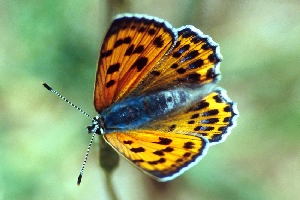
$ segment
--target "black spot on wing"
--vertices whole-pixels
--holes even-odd
[[[211,46],[207,43],[206,43],[202,45],[201,48],[201,49],[206,50],[208,50]]]
[[[113,51],[111,50],[107,50],[106,52],[102,52],[100,56],[101,58],[105,58],[106,57],[111,56]]]
[[[187,76],[186,81],[192,82],[196,82],[200,80],[201,75],[197,73],[193,73],[191,74],[190,74]]]
[[[143,52],[144,50],[144,45],[140,45],[135,48],[135,47],[134,45],[130,45],[127,49],[125,53],[125,56],[129,56],[133,54],[139,54]]]
[[[161,151],[166,152],[173,152],[175,150],[171,147],[166,147],[166,148],[161,150]]]
[[[158,151],[156,151],[152,153],[159,156],[163,156],[164,154],[164,152],[162,151],[156,150]]]
[[[145,152],[145,149],[143,147],[140,147],[136,148],[132,148],[129,150],[135,153]]]
[[[195,113],[197,114],[193,114],[190,119],[194,119],[199,117],[199,114]]]
[[[148,30],[148,34],[150,35],[154,35],[156,32],[154,28],[152,28]]]
[[[157,142],[153,142],[153,143],[165,145],[169,145],[172,141],[171,139],[167,138],[159,137],[159,140],[161,141]]]
[[[180,60],[180,62],[184,62],[188,60],[190,60],[198,56],[199,54],[200,53],[196,50],[194,50],[190,52]]]
[[[226,127],[220,127],[219,126],[218,131],[222,131],[222,133],[225,129],[226,131]]]
[[[134,47],[134,45],[130,45],[127,49],[125,53],[125,56],[129,56],[133,53]]]
[[[188,50],[189,50],[190,46],[191,45],[187,44],[185,45],[178,50],[179,51],[174,52],[172,56],[175,58],[179,58],[182,54]]]
[[[202,59],[199,59],[195,61],[190,64],[189,63],[188,69],[194,69],[199,68],[203,66],[204,62]]]
[[[159,76],[160,74],[160,72],[158,71],[154,71],[156,70],[152,71],[149,73],[155,76]]]
[[[107,70],[107,74],[113,74],[115,72],[119,71],[120,65],[120,63],[115,63],[117,64],[110,65]]]
[[[114,47],[115,48],[116,48],[122,45],[123,44],[130,44],[132,39],[130,38],[132,37],[127,37],[123,39],[119,39],[115,42]]]
[[[182,68],[180,68],[175,71],[179,74],[184,74],[186,71],[186,69]]]
[[[201,101],[198,105],[197,103],[197,107],[196,105],[192,110],[192,111],[196,111],[204,109],[208,107],[209,105],[209,103],[205,101]]]
[[[179,58],[181,55],[182,54],[178,52],[174,52],[172,55],[172,57],[177,58]]]
[[[215,56],[217,55],[213,54],[210,54],[208,57],[209,61],[212,62],[220,62],[220,59]]]
[[[229,117],[225,117],[223,120],[223,122],[227,123],[228,122],[229,122],[231,118]]]
[[[217,77],[219,74],[216,74],[215,69],[214,68],[210,68],[207,72],[206,76],[208,77],[206,78],[213,78],[213,79]]]
[[[220,121],[219,120],[218,118],[210,118],[208,119],[202,120],[201,123],[204,124],[214,124]]]
[[[190,152],[186,152],[186,154],[185,152],[183,156],[186,157],[190,157],[191,155],[191,153]]]
[[[159,47],[157,48],[161,48],[164,44],[164,42],[161,36],[160,36],[156,38],[155,38],[153,42],[154,46]]]
[[[193,149],[195,144],[192,142],[185,142],[183,148],[188,149]]]
[[[139,33],[140,31],[140,33],[145,31],[147,29],[144,27],[140,27],[138,31]]]
[[[230,106],[227,106],[222,110],[226,112],[231,112],[231,107]]]
[[[144,46],[142,45],[137,46],[134,50],[133,53],[133,54],[138,53],[139,55],[139,53],[143,52],[144,48]]]
[[[213,95],[213,99],[218,103],[222,103],[223,102],[222,97],[221,99],[219,95],[215,95],[214,97]]]
[[[175,64],[172,64],[170,68],[174,69],[178,68],[178,64],[177,63],[173,63]]]
[[[216,109],[215,109],[205,112],[202,113],[202,116],[213,116],[219,114],[219,111]]]
[[[144,57],[141,57],[137,59],[131,67],[130,69],[137,68],[137,70],[138,72],[142,70],[147,64],[148,62],[148,58]]]
[[[215,129],[213,127],[205,126],[198,126],[194,128],[194,131],[210,131]]]
[[[111,80],[106,83],[106,88],[108,88],[114,85],[115,83],[115,81],[113,80]]]
[[[126,140],[122,142],[125,144],[132,144],[134,142],[130,140]]]
[[[121,45],[123,44],[123,39],[120,39],[116,41],[114,45],[114,48],[116,48]]]
[[[123,43],[126,44],[130,44],[132,39],[130,38],[132,37],[126,37],[125,39],[124,37]]]

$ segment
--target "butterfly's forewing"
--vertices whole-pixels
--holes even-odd
[[[219,51],[219,47],[217,43],[213,42],[211,38],[192,26],[184,26],[184,27],[177,29],[178,33],[178,40],[177,40],[174,48],[170,54],[166,56],[162,62],[154,68],[139,86],[140,89],[137,90],[138,94],[169,88],[181,86],[185,86],[198,89],[203,85],[209,83],[215,83],[220,79],[219,64],[222,58],[222,57]]]
[[[128,132],[117,132],[104,135],[105,140],[131,163],[160,182],[170,180],[178,176],[199,161],[206,153],[206,148],[208,143],[205,138],[191,136],[187,135],[175,134],[171,132],[163,132],[155,130],[135,130]]]
[[[101,50],[96,76],[94,99],[94,105],[97,111],[100,112],[123,97],[128,95],[144,78],[154,67],[168,51],[175,41],[177,37],[177,34],[169,24],[160,19],[146,16],[132,15],[126,15],[121,17],[117,17],[113,22],[105,37]]]

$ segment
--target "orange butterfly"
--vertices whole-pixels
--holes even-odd
[[[219,46],[209,37],[193,26],[184,26],[178,29],[173,28],[169,23],[161,19],[145,15],[137,15],[126,14],[117,16],[112,23],[104,39],[100,53],[96,76],[94,96],[94,106],[99,115],[93,119],[92,125],[87,127],[90,133],[102,134],[107,143],[111,145],[115,150],[136,167],[158,181],[166,181],[174,179],[199,161],[206,153],[209,146],[224,141],[234,126],[238,113],[236,106],[226,95],[226,91],[221,88],[214,88],[220,77],[219,67],[222,57],[219,51]],[[83,169],[78,180],[80,184]],[[43,85],[47,88],[53,90],[49,86]]]
[[[145,15],[136,15],[126,14],[117,16],[112,23],[105,37],[101,50],[96,76],[94,96],[94,106],[99,115],[89,130],[103,135],[106,141],[119,153],[137,168],[159,181],[167,181],[177,177],[200,160],[205,154],[210,145],[224,141],[230,130],[235,125],[235,119],[238,114],[236,106],[226,95],[223,89],[213,89],[215,85],[220,79],[219,64],[222,58],[218,46],[210,37],[205,35],[199,30],[192,26],[184,26],[175,30],[169,23],[161,19]]]

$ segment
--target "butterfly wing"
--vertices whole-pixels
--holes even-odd
[[[206,154],[207,142],[205,138],[187,135],[156,131],[154,130],[135,130],[128,132],[119,132],[107,134],[104,135],[105,140],[117,151],[127,159],[128,161],[141,170],[159,181],[168,181],[178,176],[195,164]]]
[[[199,30],[194,27],[189,25],[176,29],[178,34],[178,38],[174,47],[170,53],[154,68],[138,87],[136,91],[136,95],[139,95],[145,92],[150,93],[153,91],[157,91],[166,88],[172,88],[181,86],[198,89],[205,84],[211,83],[215,84],[221,78],[219,70],[219,65],[221,61],[222,57],[219,50],[219,45],[212,40],[209,36],[205,35]]]
[[[94,96],[94,104],[96,111],[100,112],[123,97],[128,95],[144,78],[154,67],[169,50],[176,40],[177,36],[170,24],[160,19],[143,15],[122,15],[122,17],[117,17],[113,22],[106,35],[100,51],[100,56],[96,76]]]
[[[221,88],[218,88],[209,94],[203,97],[189,107],[177,114],[169,116],[164,119],[158,121],[154,121],[153,123],[146,125],[147,128],[152,129],[158,129],[164,131],[170,131],[170,130],[179,134],[186,134],[204,137],[207,138],[210,144],[216,144],[224,141],[232,128],[235,126],[235,122],[238,115],[238,111],[235,103],[231,101],[227,95],[225,90]]]
[[[117,132],[105,134],[104,137],[109,144],[129,161],[143,171],[160,181],[166,181],[175,178],[195,164],[206,154],[206,150],[211,144],[215,144],[225,140],[226,136],[230,133],[230,129],[234,126],[235,119],[238,114],[235,103],[231,102],[223,89],[219,88],[200,99],[187,108],[173,115],[167,116],[144,126],[137,130],[132,130],[124,132]]]

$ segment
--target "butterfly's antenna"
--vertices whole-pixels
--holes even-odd
[[[96,132],[94,132],[91,139],[87,149],[86,153],[82,166],[82,168],[81,168],[79,176],[78,175],[77,185],[80,186],[81,181],[84,171],[85,166],[88,158],[89,152],[95,136],[96,134]],[[104,129],[100,128],[100,133],[103,134],[103,130]]]
[[[81,113],[94,120],[92,117],[80,108],[71,102],[70,101],[60,94],[47,84],[43,82],[42,85],[47,89],[56,95],[69,104],[81,112]]]
[[[83,173],[84,173],[84,169],[88,158],[89,152],[95,136],[97,134],[94,132],[91,139],[87,149],[86,153],[82,166],[82,168],[81,168],[79,176],[78,175],[77,185],[80,186],[81,181]]]
[[[84,111],[80,108],[68,100],[63,96],[56,91],[47,84],[46,83],[42,83],[43,86],[50,91],[72,106],[88,117],[92,119],[95,123],[96,121],[96,119],[91,117],[91,116]],[[81,182],[82,177],[86,163],[88,158],[89,152],[95,136],[96,135],[96,131],[94,131],[92,137],[88,146],[84,160],[82,166],[80,173],[78,177],[77,184],[79,186]],[[103,134],[103,129],[100,129],[101,134]]]

